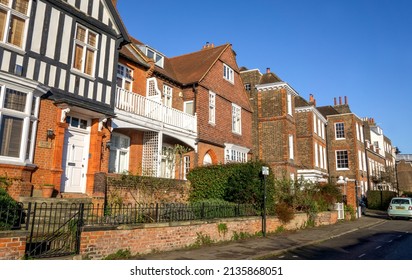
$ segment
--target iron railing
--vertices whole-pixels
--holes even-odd
[[[229,218],[238,217],[257,216],[261,214],[261,209],[251,204],[236,204],[232,203],[224,204],[198,203],[191,204],[171,203],[129,204],[114,204],[110,205],[98,204],[39,203],[29,203],[25,205],[20,203],[15,207],[0,207],[0,230],[12,230],[24,228],[31,231],[35,235],[41,235],[39,231],[46,232],[53,232],[72,217],[72,215],[78,211],[80,205],[83,205],[84,209],[81,216],[76,217],[81,221],[81,225],[108,225],[156,223],[187,221],[221,218]]]

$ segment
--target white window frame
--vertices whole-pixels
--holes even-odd
[[[248,156],[249,149],[244,147],[240,146],[230,143],[225,143],[225,163],[238,162],[242,163],[243,162],[247,162],[248,160],[247,154]]]
[[[110,149],[110,154],[115,151],[116,155],[114,166],[112,160],[113,160],[111,156],[110,155],[109,162],[109,168],[112,168],[108,171],[111,173],[122,173],[127,172],[129,167],[130,147],[130,137],[127,136],[122,134],[113,132],[112,135]],[[119,139],[119,144],[117,147],[114,142],[114,137],[118,137]],[[120,170],[121,166],[125,166],[128,167],[121,170]],[[125,141],[127,142],[127,145],[122,145],[124,140]],[[124,156],[122,158],[121,155],[123,152]],[[121,162],[123,160],[126,162]]]
[[[186,180],[187,180],[187,174],[189,173],[190,169],[190,156],[184,156],[183,159],[183,179]]]
[[[12,118],[22,120],[22,126],[18,156],[14,156],[2,155],[2,148],[0,145],[0,162],[14,164],[12,163],[29,164],[33,163],[34,152],[39,110],[40,102],[40,97],[35,95],[33,91],[29,91],[24,89],[7,86],[3,84],[0,84],[0,138],[5,131],[2,127],[4,118]],[[7,90],[18,92],[25,95],[25,104],[23,110],[18,110],[11,108],[5,108],[5,101]],[[8,139],[8,141],[15,141],[15,139]]]
[[[96,64],[98,49],[99,35],[98,33],[91,30],[83,25],[77,23],[76,26],[74,37],[73,51],[72,60],[72,70],[83,75],[85,75],[89,77],[94,77],[96,72]],[[89,50],[93,51],[93,60],[92,73],[86,73],[86,58],[87,50]],[[74,64],[75,64],[76,52],[76,46],[78,45],[83,47],[81,62],[82,61],[81,65],[81,69],[77,69]],[[80,40],[77,37],[78,28],[82,28],[86,31],[85,36],[86,43]],[[94,46],[90,45],[87,41],[88,38],[90,33],[94,34],[95,35],[96,45]]]
[[[25,48],[27,38],[28,26],[30,17],[32,2],[32,0],[29,0],[27,11],[27,14],[24,14],[12,8],[14,3],[17,0],[9,0],[9,4],[5,5],[0,3],[0,10],[5,11],[6,13],[6,18],[5,22],[3,38],[0,38],[0,44],[4,44],[11,47],[21,49],[19,50],[24,50]],[[11,17],[13,16],[22,19],[24,22],[24,28],[22,42],[22,46],[18,46],[8,42],[9,41],[11,26]]]
[[[317,117],[314,113],[313,115],[313,121],[314,133],[317,134],[318,134],[317,127]]]
[[[213,126],[216,122],[216,95],[214,92],[210,91],[209,92],[209,124],[213,124]]]
[[[294,159],[294,137],[291,133],[288,137],[289,154],[289,159],[292,160]]]
[[[336,170],[349,170],[349,154],[347,150],[338,150],[334,152],[336,153],[335,154]],[[344,158],[339,158],[337,157],[342,156],[338,154],[341,153],[346,153],[346,157],[347,167],[340,167],[338,166],[341,160],[342,161],[346,159]]]
[[[242,112],[241,107],[233,103],[232,104],[232,132],[241,135],[242,133],[242,125],[241,118]]]
[[[287,92],[287,113],[291,116],[293,116],[292,103],[292,94],[289,92]]]
[[[133,70],[130,68],[120,63],[119,63],[117,67],[117,77],[120,81],[121,79],[121,85],[117,84],[117,86],[128,91],[132,91],[133,85]],[[126,83],[128,83],[130,84],[130,88],[128,89],[125,87]]]
[[[188,101],[185,101],[184,104],[184,112],[190,115],[194,115],[195,108],[194,107],[194,101],[192,100]],[[191,112],[188,112],[188,108],[189,106],[187,105],[191,104],[192,110]]]
[[[173,88],[168,85],[164,84],[163,87],[163,94],[164,100],[163,104],[168,107],[171,108],[172,108],[173,98]]]
[[[232,68],[225,64],[223,64],[223,78],[233,84],[234,84],[234,70]]]
[[[324,160],[323,158],[324,164],[324,169],[328,169],[327,156],[326,147],[322,147],[323,151],[323,156]]]
[[[164,56],[160,54],[154,50],[150,48],[146,48],[146,56],[153,59],[155,64],[160,67],[163,68],[164,66]]]
[[[314,152],[315,160],[315,167],[319,167],[319,154],[318,152],[319,148],[318,143],[315,142]]]
[[[339,140],[344,139],[345,139],[345,127],[344,122],[338,122],[334,124],[335,130],[335,139]],[[341,137],[341,134],[343,134],[343,137]],[[338,135],[339,133],[339,137]]]

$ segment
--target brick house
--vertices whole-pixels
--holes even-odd
[[[254,133],[253,139],[254,149],[254,154],[261,160],[269,164],[277,177],[282,177],[289,178],[294,180],[297,176],[297,172],[299,168],[296,150],[297,146],[295,103],[295,97],[299,95],[293,88],[282,80],[267,67],[266,74],[261,74],[258,69],[248,70],[243,68],[241,74],[245,88],[249,95],[254,112],[252,125]]]
[[[367,160],[365,150],[365,140],[362,119],[350,111],[346,96],[343,104],[340,96],[338,104],[335,97],[334,106],[323,106],[317,108],[326,119],[328,124],[326,131],[330,181],[335,184],[339,182],[339,177],[347,178],[346,183],[342,185],[342,193],[347,196],[348,203],[352,205],[356,204],[355,193],[359,196],[367,191]]]
[[[326,136],[326,127],[327,123],[326,119],[316,108],[316,101],[311,93],[309,100],[308,102],[300,96],[295,96],[295,107],[297,151],[296,152],[298,161],[299,169],[297,172],[299,178],[300,178],[314,182],[327,182],[329,177],[328,168]]]
[[[127,171],[135,174],[159,177],[183,179],[191,168],[201,165],[248,161],[251,145],[251,108],[240,77],[235,54],[230,44],[215,46],[209,43],[199,51],[171,58],[167,57],[156,49],[133,38],[132,43],[122,48],[119,59],[116,107],[116,117],[113,121],[112,139],[119,139],[118,143],[124,143],[123,147],[111,144],[110,171],[116,173]],[[183,154],[178,155],[176,151],[177,146],[185,148]]]
[[[119,47],[129,40],[127,33],[112,2],[107,0],[96,1],[28,0],[10,0],[0,2],[1,15],[11,20],[0,20],[1,39],[0,50],[1,63],[0,78],[0,175],[15,179],[9,190],[14,198],[33,195],[43,184],[53,184],[56,192],[93,194],[94,173],[106,169],[100,164],[103,153],[102,144],[110,135],[107,126],[107,120],[114,115],[115,87],[111,86],[115,78]]]

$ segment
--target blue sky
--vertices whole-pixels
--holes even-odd
[[[257,68],[263,73],[267,67],[295,89],[303,98],[308,99],[310,93],[314,94],[318,106],[333,105],[334,98],[347,96],[352,112],[361,117],[373,117],[384,132],[404,154],[412,153],[412,131],[410,123],[412,100],[412,0],[271,0],[240,1],[232,0],[207,1],[179,0],[138,1],[118,0],[118,9],[130,35],[171,57],[200,50],[206,41],[218,45],[230,42],[237,54],[238,65],[253,69]]]

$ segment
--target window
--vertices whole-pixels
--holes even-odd
[[[117,69],[117,86],[128,91],[132,91],[133,74],[133,70],[121,64],[118,64]]]
[[[238,106],[234,104],[232,104],[232,132],[239,134],[241,134],[241,107]]]
[[[35,97],[32,92],[28,93],[9,88],[5,86],[0,86],[0,159],[6,161],[13,161],[30,163],[33,161],[34,145],[34,140],[37,124],[38,117],[39,97]]]
[[[337,169],[347,169],[349,168],[348,157],[348,152],[345,150],[341,150],[343,151],[336,151],[336,165]]]
[[[172,94],[173,90],[172,87],[168,86],[169,85],[164,85],[163,88],[164,104],[166,106],[172,108]]]
[[[315,143],[315,148],[314,152],[315,160],[315,167],[318,167],[319,166],[318,151],[318,143]]]
[[[234,83],[234,73],[233,69],[228,66],[225,63],[223,66],[223,75],[224,79],[228,80],[229,82]]]
[[[250,83],[246,83],[244,86],[245,90],[247,91],[251,91],[251,84]]]
[[[293,115],[292,108],[292,97],[291,93],[288,92],[287,95],[287,113],[292,116]]]
[[[184,156],[183,160],[184,168],[183,173],[184,173],[183,175],[183,179],[186,180],[187,178],[187,174],[189,173],[190,169],[190,156]]]
[[[194,101],[188,101],[184,102],[184,112],[191,115],[194,115]]]
[[[164,64],[164,57],[160,54],[151,49],[147,48],[146,53],[147,57],[153,59],[156,65],[162,68],[163,68]]]
[[[317,134],[318,133],[317,130],[317,119],[316,115],[313,115],[313,121],[314,133]]]
[[[356,123],[356,130],[357,140],[360,141],[360,134],[359,125],[360,124]]]
[[[209,92],[209,123],[211,124],[215,124],[215,111],[216,103],[215,105],[216,100],[216,96],[215,93],[211,92]]]
[[[247,162],[247,155],[249,151],[247,148],[239,146],[232,144],[226,143],[225,146],[225,163],[236,162]]]
[[[289,135],[288,139],[289,145],[288,143],[289,149],[289,159],[293,160],[294,158],[294,139],[293,135]]]
[[[203,164],[204,166],[211,165],[213,164],[212,159],[209,153],[206,153],[203,159]]]
[[[88,75],[92,76],[94,75],[95,65],[97,50],[97,43],[98,35],[90,30],[80,25],[77,25],[75,37],[74,42],[74,54],[73,63],[72,67],[77,70]]]
[[[335,135],[336,139],[343,139],[345,138],[344,123],[335,123]]]
[[[28,24],[30,5],[31,1],[27,0],[0,0],[0,42],[7,43],[12,45],[23,49],[25,40],[26,29]]]
[[[130,138],[126,136],[119,134],[113,133],[110,141],[111,143],[110,149],[109,172],[114,173],[122,173],[128,171],[129,163],[129,154]]]

